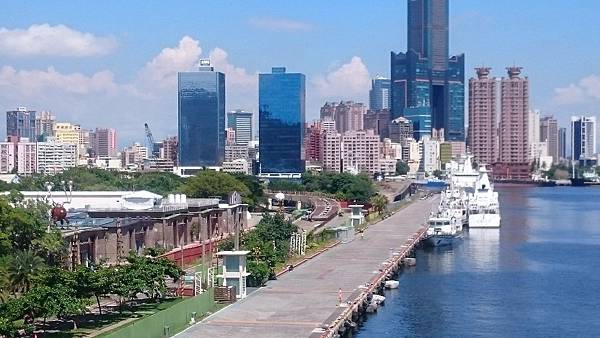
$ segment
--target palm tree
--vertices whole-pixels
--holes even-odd
[[[31,288],[32,280],[44,266],[44,262],[42,258],[36,255],[30,250],[17,252],[10,262],[8,268],[8,276],[14,291],[20,291],[27,292]]]
[[[9,285],[9,279],[8,274],[5,263],[7,261],[3,260],[0,260],[0,304],[2,304],[6,302],[10,297],[9,290],[8,291]]]
[[[373,207],[377,212],[381,212],[386,209],[388,201],[386,197],[383,195],[377,194],[371,198],[370,202]]]

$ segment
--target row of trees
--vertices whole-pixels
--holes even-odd
[[[74,190],[85,191],[97,190],[101,191],[116,190],[147,190],[163,196],[173,193],[184,193],[191,197],[224,197],[233,191],[239,191],[242,195],[245,202],[254,207],[264,202],[264,196],[262,186],[256,177],[240,174],[231,174],[209,170],[202,171],[196,176],[186,179],[172,173],[158,172],[139,173],[110,171],[96,168],[76,167],[55,175],[37,175],[22,177],[18,183],[6,183],[0,180],[0,191],[21,190],[19,191],[38,190],[45,191],[47,182],[52,183],[56,189],[63,189],[64,182],[73,182]]]
[[[179,279],[183,272],[172,261],[147,257],[128,256],[127,264],[116,267],[80,267],[73,271],[65,269],[62,263],[67,259],[67,247],[58,230],[47,231],[48,222],[47,217],[48,206],[42,203],[26,202],[18,195],[10,195],[9,198],[0,197],[0,336],[14,336],[17,330],[32,330],[35,318],[59,317],[63,318],[82,314],[95,297],[100,312],[100,297],[110,294],[118,296],[121,305],[141,294],[155,299],[165,296],[166,286],[165,278]]]
[[[45,326],[46,318],[55,317],[60,319],[73,318],[76,326],[75,317],[86,312],[89,305],[95,300],[97,305],[98,312],[102,315],[101,298],[110,295],[119,296],[120,312],[125,304],[141,295],[147,298],[157,300],[165,297],[167,289],[166,278],[171,278],[176,281],[181,277],[184,272],[172,262],[163,258],[145,257],[132,255],[127,258],[127,264],[113,267],[96,266],[90,267],[81,266],[72,271],[56,267],[41,267],[40,262],[36,263],[37,268],[31,273],[27,288],[4,299],[0,306],[0,335],[13,336],[17,330],[31,331],[34,327],[35,319],[42,318]]]
[[[365,203],[369,201],[371,197],[375,195],[376,189],[372,181],[368,175],[364,174],[355,175],[348,173],[340,173],[324,172],[317,174],[307,172],[302,175],[302,182],[287,181],[283,180],[271,181],[268,187],[273,190],[290,191],[297,191],[320,192],[329,194],[339,199]]]

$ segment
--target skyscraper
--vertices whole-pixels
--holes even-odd
[[[540,141],[546,143],[548,156],[552,156],[553,160],[553,163],[557,163],[560,159],[559,152],[559,138],[558,123],[556,119],[552,116],[546,116],[540,119]]]
[[[232,128],[235,132],[235,143],[238,145],[246,145],[252,140],[253,134],[252,125],[253,113],[241,110],[235,110],[227,113],[227,127]]]
[[[324,106],[321,109],[320,115],[322,120],[329,119],[334,120],[337,131],[341,133],[352,130],[364,130],[364,122],[365,108],[363,103],[361,103],[350,101],[342,101],[338,103],[332,102],[326,102]]]
[[[96,128],[94,132],[90,136],[92,145],[92,149],[95,157],[113,157],[117,155],[117,134],[115,129],[109,128]]]
[[[389,137],[389,126],[391,121],[390,117],[390,113],[389,109],[381,109],[379,110],[368,110],[366,114],[363,117],[363,125],[364,129],[371,129],[375,131],[375,133],[379,135],[381,140]]]
[[[225,150],[225,75],[220,72],[216,72],[208,60],[200,60],[199,71],[178,73],[178,117],[179,149],[178,158],[180,166],[218,166],[223,162]]]
[[[273,67],[271,73],[259,74],[259,140],[260,174],[299,174],[304,172],[305,168],[303,143],[305,122],[305,75],[300,73],[287,73],[285,67]]]
[[[412,120],[415,118],[420,125],[427,124],[423,115],[430,115],[431,128],[444,131],[445,139],[451,141],[464,141],[465,137],[464,124],[464,54],[449,57],[449,35],[448,30],[449,0],[408,0],[408,51],[404,53],[397,53],[391,52],[391,100],[392,118],[404,116]],[[418,108],[418,114],[409,114],[406,110],[412,108]],[[420,126],[414,130],[424,128]]]
[[[469,123],[468,142],[471,152],[478,163],[487,164],[494,164],[497,160],[498,137],[497,132],[497,82],[494,78],[489,76],[491,68],[486,67],[476,68],[477,78],[469,78]]]
[[[36,141],[36,111],[30,111],[25,107],[19,107],[13,111],[7,111],[7,125],[6,123],[7,131],[7,138],[27,138],[31,141]]]
[[[49,111],[42,111],[38,114],[36,114],[36,135],[39,139],[44,140],[48,137],[54,136],[54,128],[56,121],[55,116]]]
[[[566,150],[566,128],[562,127],[559,128],[558,136],[559,159],[564,159],[567,157]]]
[[[511,165],[528,166],[530,159],[529,120],[529,82],[527,77],[520,77],[522,67],[507,67],[508,77],[501,80],[501,111],[499,137],[499,161],[504,164]]]
[[[572,160],[576,161],[589,159],[596,154],[596,117],[594,116],[589,117],[583,116],[573,116],[571,119],[571,152]]]
[[[369,92],[369,110],[376,111],[390,108],[390,99],[391,79],[380,76],[376,76],[372,81],[372,86]]]

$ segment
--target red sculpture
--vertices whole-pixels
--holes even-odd
[[[59,222],[62,226],[65,222],[68,223],[67,216],[67,211],[62,204],[55,204],[51,210],[51,217],[52,219],[55,224]]]

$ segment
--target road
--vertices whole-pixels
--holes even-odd
[[[338,291],[341,288],[345,298],[361,285],[369,281],[382,262],[389,258],[391,249],[398,249],[410,236],[416,232],[439,202],[439,197],[426,200],[417,200],[392,216],[368,228],[363,239],[357,239],[347,244],[339,245],[314,258],[253,293],[245,299],[231,305],[177,335],[181,338],[194,337],[259,337],[263,338],[288,337],[308,337],[314,329],[318,327],[336,310]]]

